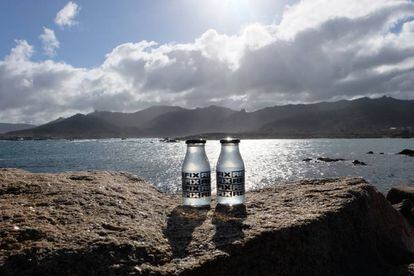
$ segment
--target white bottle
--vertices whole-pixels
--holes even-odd
[[[245,169],[243,160],[239,151],[239,144],[240,140],[236,138],[228,138],[220,140],[221,146],[221,150],[216,169],[217,173],[217,198],[218,204],[233,206],[232,205],[244,204],[245,200]]]
[[[187,150],[182,169],[182,189],[183,205],[197,207],[210,206],[211,200],[211,171],[209,161],[205,152],[205,145],[206,141],[201,139],[196,140],[186,140]]]

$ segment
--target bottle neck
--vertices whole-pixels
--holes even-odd
[[[203,153],[205,152],[205,148],[204,144],[190,144],[192,145],[187,145],[187,154],[196,154]]]
[[[239,145],[236,143],[223,143],[221,147],[221,152],[218,161],[217,166],[217,170],[220,171],[224,171],[228,170],[233,169],[241,170],[244,169],[244,163],[242,159],[241,155],[239,151]]]
[[[227,153],[238,153],[239,151],[239,146],[238,144],[234,144],[230,143],[228,144],[222,144],[221,151]]]

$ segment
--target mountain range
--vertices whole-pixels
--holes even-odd
[[[239,111],[217,106],[211,106],[203,108],[188,109],[174,106],[155,106],[132,113],[97,111],[87,114],[77,114],[68,118],[61,118],[33,128],[9,132],[1,136],[5,139],[10,139],[18,137],[29,138],[98,138],[121,137],[190,137],[203,136],[208,138],[219,137],[226,135],[236,135],[247,138],[302,138],[325,137],[414,137],[414,100],[401,100],[387,97],[373,99],[369,98],[361,98],[354,100],[343,100],[335,102],[324,102],[312,104],[302,104],[268,107],[253,112]]]

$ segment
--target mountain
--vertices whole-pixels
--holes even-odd
[[[77,114],[66,119],[58,119],[43,125],[33,128],[20,131],[9,132],[7,135],[23,137],[52,138],[93,138],[114,137],[118,137],[121,130],[120,128],[98,118],[81,114]]]
[[[111,124],[115,125],[119,127],[132,127],[141,128],[159,116],[168,113],[173,112],[177,112],[185,110],[184,108],[173,106],[155,106],[133,113],[110,112],[106,111],[96,111],[92,113],[88,114],[88,116],[92,116],[103,120]]]
[[[35,125],[27,124],[20,124],[4,123],[0,123],[0,134],[2,133],[6,133],[8,132],[22,130],[31,128],[35,127]]]
[[[414,131],[414,101],[409,101],[399,100],[387,97],[376,99],[362,98],[352,101],[343,101],[331,103],[320,103],[312,105],[296,106],[294,114],[289,114],[289,116],[279,116],[274,120],[265,124],[260,128],[259,132],[270,133],[274,133],[278,132],[284,134],[292,133],[307,135],[335,134],[335,136],[345,136],[352,134],[366,136],[370,136],[370,133],[375,134],[390,132],[390,128],[398,130],[410,130]]]
[[[3,138],[18,137],[75,138],[130,137],[165,137],[192,136],[219,137],[225,135],[235,135],[254,138],[264,137],[275,138],[345,137],[414,137],[414,100],[400,100],[388,97],[376,98],[378,99],[362,98],[349,101],[345,100],[334,102],[324,102],[312,104],[300,104],[269,107],[252,112],[239,111],[217,106],[211,106],[203,108],[188,109],[172,106],[155,106],[133,113],[98,111],[86,115],[78,114],[66,119],[59,119],[35,128],[7,133]]]

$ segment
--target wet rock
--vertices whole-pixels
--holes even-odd
[[[365,154],[374,154],[374,152],[373,151],[369,151]]]
[[[140,179],[120,173],[101,172],[81,173],[92,177],[94,181],[69,179],[72,174],[33,174],[19,170],[3,169],[0,173],[0,218],[6,218],[0,221],[0,275],[212,275],[402,275],[411,271],[414,245],[414,231],[407,222],[374,187],[359,178],[309,180],[247,192],[246,206],[227,207],[217,206],[213,200],[211,209],[196,209],[180,206],[180,197],[161,193]],[[62,204],[61,199],[63,195],[74,204]],[[10,186],[21,186],[10,193],[5,193]],[[33,212],[29,210],[28,202],[35,207]]]
[[[309,162],[312,161],[312,158],[306,158],[301,161],[305,162]]]
[[[397,154],[404,155],[414,157],[414,150],[406,149],[403,150]]]
[[[332,158],[324,157],[321,157],[317,158],[317,160],[325,162],[332,162],[345,161],[345,159],[339,158]]]
[[[366,166],[367,164],[365,162],[357,160],[353,160],[352,163],[354,165],[359,165]]]

